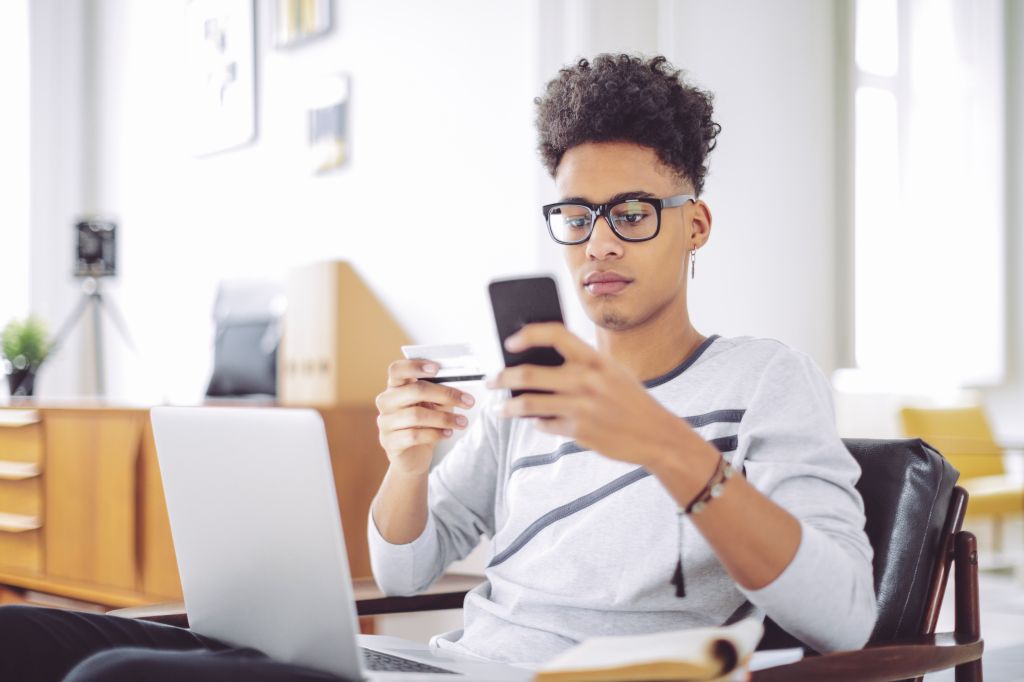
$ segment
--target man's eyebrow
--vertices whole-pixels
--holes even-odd
[[[611,197],[606,203],[615,203],[629,199],[646,198],[655,198],[656,194],[642,190],[630,190],[632,191],[621,192]],[[593,202],[584,197],[577,196],[564,198],[560,201],[567,203],[572,203],[595,204],[600,202]]]

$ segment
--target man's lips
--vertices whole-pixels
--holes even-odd
[[[584,278],[584,285],[588,292],[593,295],[613,294],[621,291],[633,281],[622,275],[612,272],[594,272]]]

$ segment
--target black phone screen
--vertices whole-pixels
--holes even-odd
[[[555,281],[550,276],[496,280],[489,284],[490,297],[502,353],[506,367],[527,364],[557,366],[564,363],[564,359],[553,347],[533,347],[521,352],[512,353],[505,349],[504,340],[527,324],[538,322],[564,322]],[[512,397],[525,393],[543,391],[512,390]]]

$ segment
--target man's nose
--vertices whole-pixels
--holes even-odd
[[[598,216],[592,233],[587,243],[587,257],[599,260],[622,255],[623,243],[615,234],[611,228],[609,220],[604,216]]]

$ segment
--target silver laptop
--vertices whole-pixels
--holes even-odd
[[[350,680],[433,679],[442,680],[530,680],[532,671],[433,648],[426,644],[394,637],[359,634],[350,575],[325,432],[320,415],[314,410],[243,408],[159,408],[152,409],[152,420],[177,561],[191,629],[234,645],[256,648],[275,659],[324,670]]]

